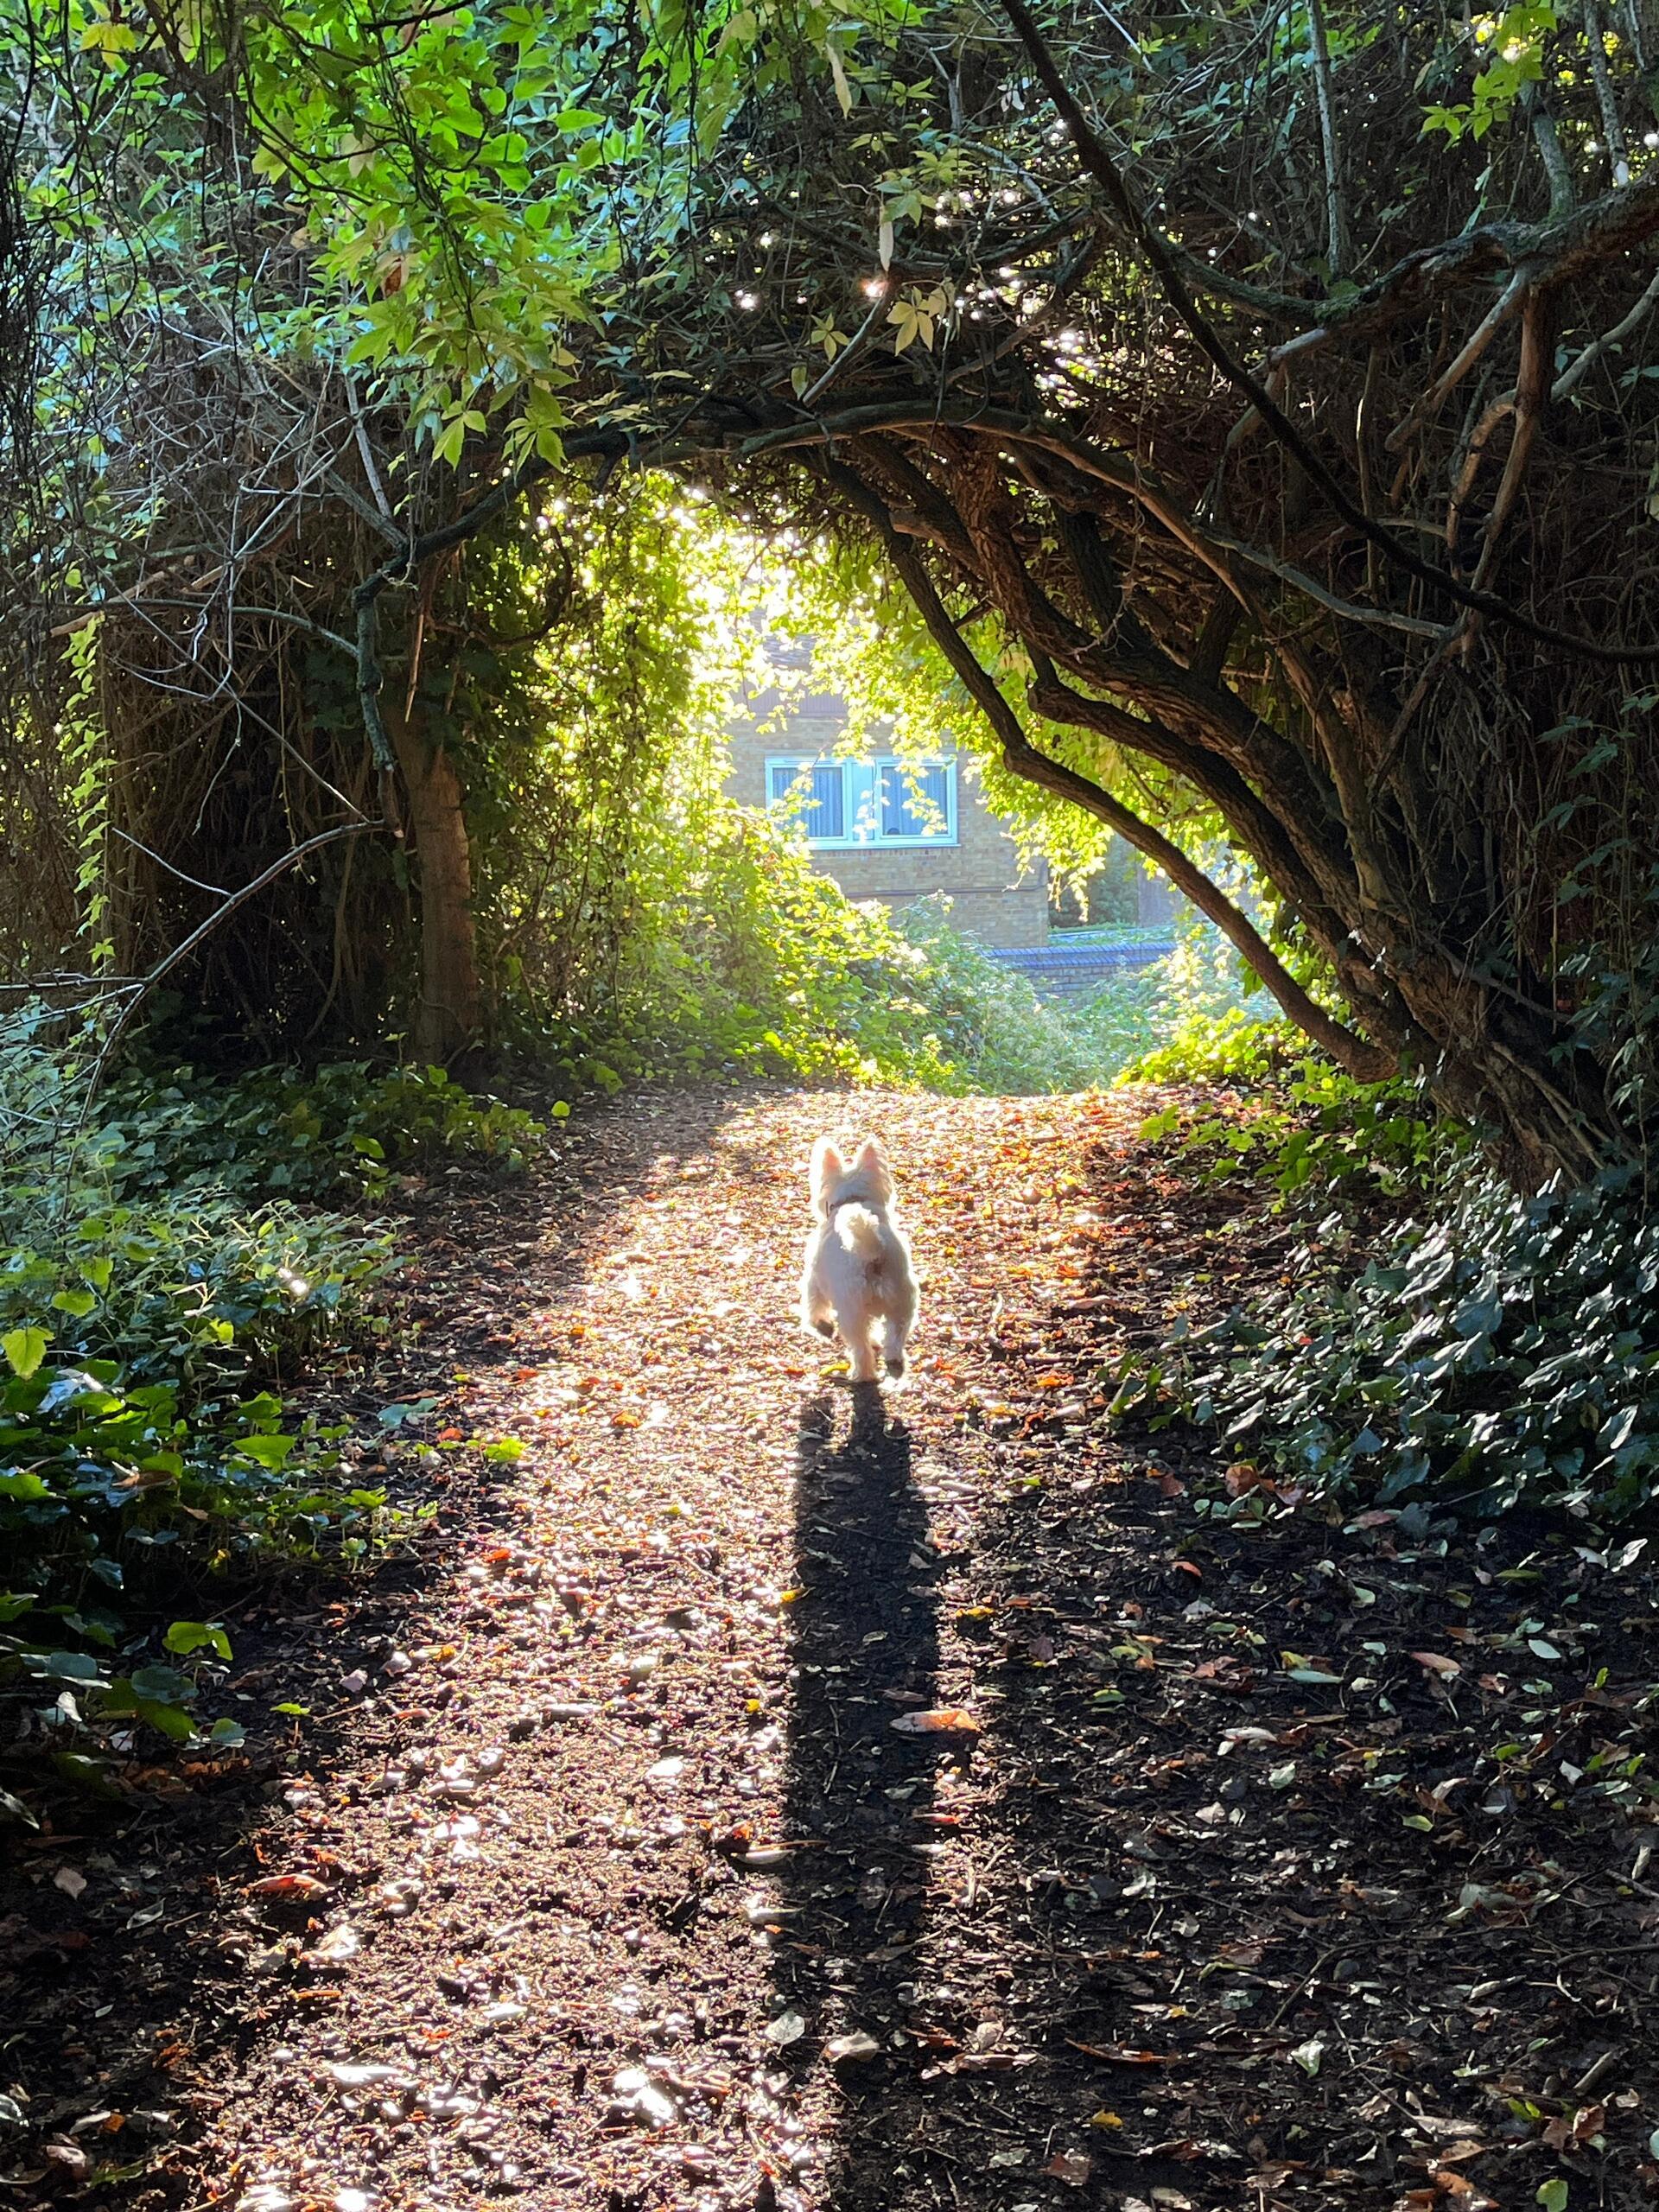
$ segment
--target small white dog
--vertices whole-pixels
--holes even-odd
[[[888,1375],[898,1379],[906,1373],[907,1341],[915,1323],[918,1294],[909,1246],[893,1214],[894,1184],[887,1161],[874,1138],[865,1142],[849,1166],[830,1138],[821,1138],[814,1147],[810,1181],[815,1222],[807,1241],[801,1299],[801,1319],[805,1328],[830,1339],[839,1333],[849,1354],[851,1382],[866,1383],[877,1379],[875,1336],[879,1326],[880,1354]]]

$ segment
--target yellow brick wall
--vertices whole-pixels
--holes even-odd
[[[895,908],[938,892],[949,895],[954,924],[993,947],[1025,948],[1045,944],[1048,937],[1047,871],[1039,864],[1022,874],[1014,841],[982,800],[976,765],[969,756],[957,754],[957,842],[950,845],[813,850],[812,863],[856,900],[880,899]],[[771,755],[832,751],[844,721],[839,701],[815,696],[775,728],[741,728],[731,735],[728,794],[744,804],[763,808],[766,799],[765,762]],[[757,718],[766,715],[774,702],[764,694],[753,709]]]

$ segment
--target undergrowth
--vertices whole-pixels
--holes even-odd
[[[48,1755],[67,1777],[92,1783],[143,1726],[180,1743],[226,1745],[240,1739],[233,1722],[207,1723],[197,1711],[203,1677],[231,1653],[213,1600],[260,1567],[288,1560],[350,1565],[396,1530],[398,1518],[383,1490],[353,1482],[340,1460],[345,1427],[289,1414],[283,1391],[304,1357],[385,1325],[372,1300],[393,1259],[385,1226],[338,1210],[378,1195],[396,1165],[461,1151],[520,1163],[542,1132],[525,1113],[470,1096],[440,1071],[264,1071],[238,1080],[135,1070],[92,1098],[89,1058],[39,1009],[11,1021],[0,1039],[0,1699],[10,1722],[4,1756]],[[211,1618],[168,1620],[182,1602]]]
[[[1389,1509],[1421,1499],[1487,1518],[1523,1505],[1615,1524],[1649,1503],[1659,1479],[1659,1224],[1633,1178],[1609,1173],[1591,1187],[1521,1195],[1481,1163],[1473,1133],[1433,1116],[1420,1088],[1406,1081],[1363,1086],[1295,1044],[1294,1032],[1232,1016],[1194,1027],[1130,1070],[1131,1079],[1211,1085],[1209,1104],[1165,1106],[1142,1126],[1145,1138],[1170,1144],[1182,1172],[1273,1190],[1278,1206],[1301,1213],[1310,1231],[1283,1276],[1252,1303],[1201,1328],[1179,1319],[1154,1356],[1122,1363],[1115,1412],[1143,1416],[1154,1429],[1181,1419],[1218,1433],[1235,1458],[1230,1498],[1207,1509],[1236,1517],[1259,1515],[1268,1496]]]
[[[1116,1409],[1141,1408],[1157,1427],[1179,1416],[1219,1430],[1234,1452],[1264,1465],[1304,1496],[1389,1505],[1426,1496],[1486,1518],[1525,1503],[1607,1524],[1624,1520],[1652,1498],[1659,1457],[1659,1225],[1637,1195],[1611,1178],[1591,1188],[1519,1196],[1494,1177],[1482,1177],[1438,1220],[1406,1224],[1382,1255],[1363,1261],[1357,1236],[1339,1231],[1298,1254],[1288,1281],[1255,1306],[1195,1331],[1179,1322],[1154,1361],[1122,1376]]]
[[[1376,1085],[1357,1081],[1321,1055],[1286,1020],[1263,1020],[1235,1006],[1216,1017],[1201,1015],[1183,1024],[1167,1041],[1132,1061],[1120,1077],[1123,1083],[1200,1087],[1211,1095],[1202,1108],[1183,1100],[1161,1108],[1142,1125],[1141,1135],[1151,1141],[1175,1141],[1176,1155],[1186,1171],[1211,1179],[1268,1185],[1283,1203],[1332,1200],[1350,1206],[1377,1198],[1421,1200],[1443,1187],[1473,1151],[1470,1135],[1437,1113],[1420,1081],[1404,1077]]]
[[[812,864],[804,841],[752,809],[711,807],[671,868],[656,855],[656,874],[676,887],[622,945],[601,1020],[531,1020],[523,1001],[505,1008],[512,1043],[576,1090],[616,1092],[633,1080],[770,1077],[806,1082],[1024,1096],[1109,1084],[1127,1062],[1195,1016],[1233,1002],[1232,955],[1218,961],[1207,929],[1157,968],[1112,982],[1081,1004],[1046,997],[953,925],[948,899],[928,898],[895,914],[876,903],[855,903]]]

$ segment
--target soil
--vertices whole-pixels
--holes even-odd
[[[1651,1578],[1557,1529],[1461,1530],[1387,1511],[1327,1516],[1190,1432],[1111,1426],[1112,1366],[1188,1315],[1248,1300],[1281,1267],[1294,1230],[1261,1198],[1181,1179],[1136,1135],[1145,1099],[974,1100],[771,1093],[627,1100],[561,1135],[557,1157],[511,1185],[442,1176],[410,1205],[414,1261],[397,1327],[372,1364],[314,1384],[413,1526],[358,1576],[249,1599],[226,1615],[236,1655],[204,1702],[246,1726],[243,1753],[134,1770],[114,1801],[59,1811],[21,1850],[0,1918],[0,2202],[275,2212],[525,2204],[634,2212],[1050,2212],[1050,2208],[1637,2208],[1657,2191],[1659,1884],[1643,1768],[1656,1667]],[[807,1151],[823,1127],[887,1141],[925,1284],[914,1370],[902,1389],[849,1389],[794,1320]]]

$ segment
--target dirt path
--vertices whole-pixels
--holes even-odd
[[[1205,1525],[1192,1505],[1211,1466],[1107,1438],[1101,1362],[1162,1324],[1175,1275],[1205,1302],[1271,1259],[1281,1228],[1134,1165],[1129,1103],[767,1097],[650,1100],[598,1118],[532,1183],[430,1210],[415,1337],[391,1347],[358,1409],[438,1396],[429,1421],[393,1433],[393,1489],[441,1504],[417,1573],[371,1579],[349,1604],[239,1622],[229,1697],[245,1700],[264,1803],[198,1783],[97,1847],[53,1837],[36,1858],[28,2048],[33,2108],[60,2152],[12,2175],[13,2198],[347,2212],[501,2203],[693,2212],[1047,2212],[1053,2208],[1520,2205],[1559,2171],[1584,2203],[1644,2204],[1654,2072],[1641,2016],[1659,1954],[1642,1844],[1646,1798],[1565,1789],[1555,1770],[1611,1777],[1642,1744],[1651,1630],[1577,1596],[1570,1553],[1544,1595],[1522,1539],[1470,1560],[1404,1554],[1395,1530]],[[858,1123],[888,1141],[925,1282],[913,1379],[884,1402],[852,1403],[793,1322],[806,1154],[818,1129]],[[981,1732],[909,1732],[909,1716],[955,1708]]]

